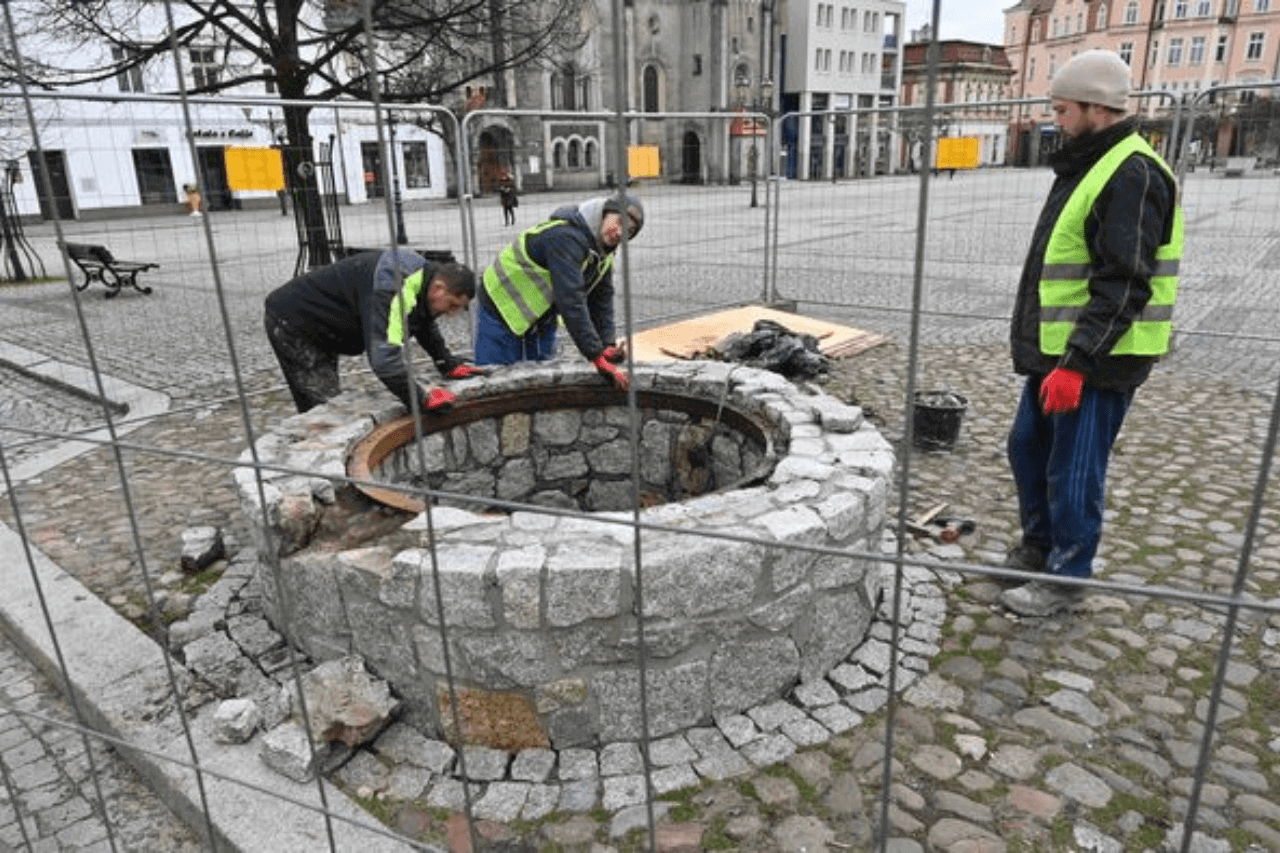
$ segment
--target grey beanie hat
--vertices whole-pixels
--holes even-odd
[[[1116,53],[1103,50],[1089,50],[1075,56],[1053,76],[1048,94],[1053,98],[1085,103],[1097,104],[1119,110],[1125,110],[1130,87],[1130,67]]]
[[[605,248],[601,240],[601,232],[603,216],[605,212],[616,212],[623,215],[624,223],[629,219],[633,226],[629,239],[636,237],[644,223],[644,208],[639,199],[629,194],[624,194],[623,200],[610,196],[592,198],[578,205],[578,211],[583,217],[596,240],[598,247],[605,251],[613,251]]]

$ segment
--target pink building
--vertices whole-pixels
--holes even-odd
[[[1005,10],[1005,50],[1014,71],[1007,98],[1045,98],[1052,75],[1076,53],[1095,48],[1115,51],[1133,67],[1133,90],[1151,95],[1132,105],[1153,121],[1171,116],[1174,99],[1219,85],[1271,81],[1280,77],[1280,0],[1024,0]],[[1019,161],[1036,160],[1036,140],[1052,133],[1051,117],[1047,107],[1024,119],[1015,138]],[[1217,127],[1203,146],[1225,156],[1235,143],[1238,130],[1224,109],[1215,111]],[[1253,92],[1231,94],[1222,100],[1234,110],[1252,98]],[[1257,95],[1268,98],[1273,92],[1260,88]]]

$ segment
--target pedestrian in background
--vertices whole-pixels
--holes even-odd
[[[1052,78],[1050,90],[1054,120],[1067,141],[1049,160],[1056,177],[1037,222],[1018,288],[1011,326],[1011,347],[1015,371],[1027,377],[1008,438],[1007,451],[1018,494],[1022,536],[1005,565],[1050,576],[1006,590],[1000,599],[1007,609],[1023,616],[1048,616],[1074,608],[1084,596],[1083,586],[1055,582],[1052,578],[1089,578],[1101,534],[1108,458],[1137,387],[1145,381],[1157,359],[1169,350],[1179,261],[1183,247],[1183,221],[1173,172],[1138,132],[1137,118],[1125,116],[1130,83],[1130,67],[1115,53],[1093,49],[1075,56]]]
[[[500,185],[500,200],[504,217],[504,225],[515,225],[515,209],[518,205],[518,196],[515,185],[511,177],[507,174]]]
[[[629,385],[629,376],[615,365],[625,357],[615,344],[613,266],[624,226],[633,240],[645,222],[641,201],[630,196],[593,198],[576,206],[557,208],[548,220],[521,233],[483,273],[475,346],[477,365],[549,360],[554,353],[558,319],[563,318],[566,329],[580,352],[607,378],[624,391]]]
[[[454,263],[433,263],[408,250],[369,251],[315,269],[282,285],[265,297],[265,330],[299,412],[307,411],[339,393],[338,356],[364,353],[376,377],[412,411],[411,382],[402,347],[415,337],[443,376],[456,380],[484,372],[452,356],[434,320],[466,309],[475,293],[475,275],[468,267]],[[450,410],[457,396],[437,386],[428,391],[416,385],[416,404],[431,415]]]

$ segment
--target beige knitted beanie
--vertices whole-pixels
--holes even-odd
[[[1052,98],[1102,105],[1120,110],[1125,109],[1130,86],[1130,68],[1116,53],[1102,50],[1089,50],[1075,56],[1055,74],[1051,81],[1049,93]]]

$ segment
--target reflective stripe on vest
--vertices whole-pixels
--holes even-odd
[[[413,310],[424,288],[424,269],[419,269],[405,277],[401,289],[393,299],[390,306],[386,336],[388,343],[399,346],[405,345],[404,321]]]
[[[1135,133],[1127,137],[1111,149],[1092,167],[1072,193],[1055,222],[1046,248],[1039,290],[1041,308],[1039,330],[1040,348],[1046,355],[1059,355],[1064,352],[1075,323],[1089,300],[1088,284],[1091,259],[1085,236],[1085,221],[1097,197],[1120,166],[1131,155],[1137,153],[1149,157],[1173,179],[1173,172],[1141,136]],[[1180,205],[1175,205],[1174,222],[1169,241],[1157,248],[1155,270],[1150,280],[1151,296],[1146,306],[1109,352],[1113,355],[1160,355],[1168,352],[1172,329],[1172,314],[1177,290],[1179,262],[1183,252],[1183,213]]]
[[[483,274],[483,285],[507,327],[517,336],[522,336],[553,307],[553,287],[549,270],[532,260],[527,251],[527,239],[566,222],[558,219],[548,221],[527,230],[500,252],[497,260],[486,268]],[[595,276],[587,285],[588,293],[609,273],[615,258],[610,253],[600,263]],[[581,265],[584,277],[595,255],[590,253]]]

